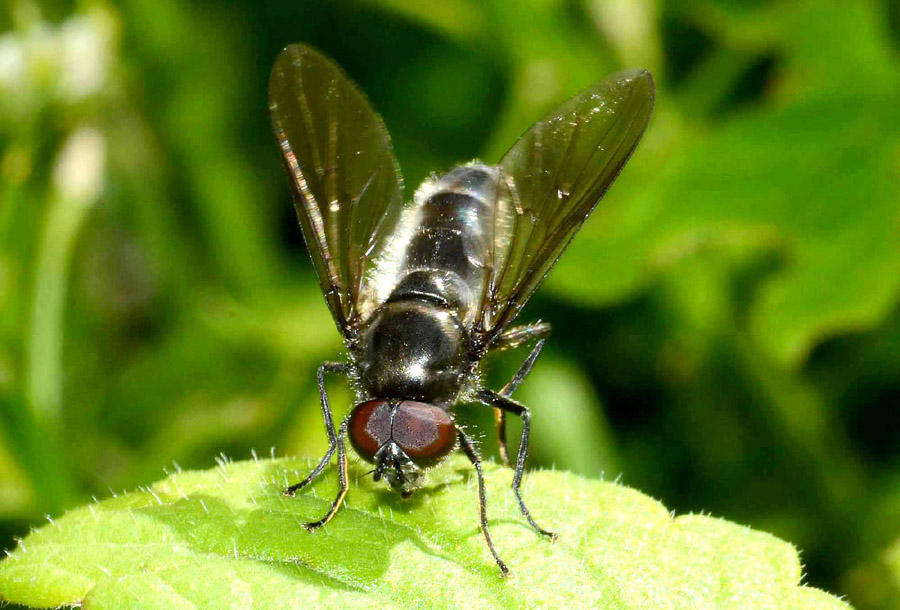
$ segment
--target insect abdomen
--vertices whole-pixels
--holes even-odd
[[[393,301],[408,298],[421,298],[441,302],[456,310],[461,319],[474,309],[479,301],[484,284],[485,264],[485,253],[489,251],[490,239],[489,228],[494,221],[496,184],[496,169],[483,165],[473,164],[455,168],[424,190],[423,200],[418,202],[416,222],[406,246],[400,273],[400,279],[388,299]]]

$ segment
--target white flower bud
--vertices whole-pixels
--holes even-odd
[[[105,183],[106,142],[101,132],[94,127],[81,127],[68,138],[59,152],[53,172],[53,183],[56,190],[65,200],[78,204],[89,205],[97,199]]]

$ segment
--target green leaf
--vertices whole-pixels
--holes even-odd
[[[524,491],[535,517],[561,535],[556,544],[540,538],[523,521],[510,490],[511,470],[486,464],[490,524],[496,545],[514,573],[503,580],[486,547],[477,522],[476,478],[465,458],[457,456],[430,475],[430,484],[407,501],[363,475],[363,465],[351,465],[351,486],[346,505],[327,527],[309,535],[300,525],[323,514],[337,488],[333,467],[296,498],[283,498],[281,488],[307,474],[310,464],[300,460],[268,460],[228,463],[204,472],[180,472],[146,489],[82,507],[30,534],[0,565],[0,599],[40,607],[81,604],[86,608],[140,608],[431,607],[749,608],[849,608],[846,604],[818,590],[799,585],[802,573],[795,548],[775,537],[708,516],[688,515],[673,519],[661,504],[619,484],[587,480],[562,472],[541,471],[528,474]]]

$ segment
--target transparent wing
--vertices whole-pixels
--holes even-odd
[[[490,271],[480,325],[484,333],[483,343],[488,347],[516,316],[549,271],[619,173],[637,145],[648,123],[654,100],[654,84],[649,71],[637,69],[617,73],[576,95],[529,129],[500,160],[500,198],[506,201],[497,208],[505,211],[498,220],[491,258],[495,263]]]
[[[285,48],[276,59],[269,81],[269,105],[274,131],[280,145],[284,164],[291,177],[295,206],[302,232],[315,267],[323,293],[339,328],[345,338],[352,338],[357,318],[357,306],[367,272],[386,235],[393,227],[402,209],[402,181],[387,131],[363,94],[337,64],[314,49],[300,43]]]

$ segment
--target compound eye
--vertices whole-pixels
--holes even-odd
[[[394,415],[392,435],[394,440],[416,465],[424,468],[434,465],[439,462],[455,448],[457,437],[455,424],[450,414],[444,410],[429,404],[413,401],[403,401],[398,406]]]
[[[351,414],[349,421],[349,436],[351,443],[358,454],[368,462],[374,463],[374,457],[380,447],[391,438],[391,410],[389,400],[371,400],[358,404]]]

